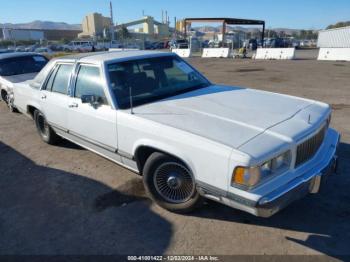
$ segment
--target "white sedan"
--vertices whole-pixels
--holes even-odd
[[[29,80],[33,79],[42,68],[47,64],[48,60],[46,57],[40,54],[36,53],[15,52],[13,53],[8,53],[0,54],[0,89],[1,99],[6,102],[12,112],[15,110],[12,101],[12,97],[10,96],[11,90],[15,84]]]
[[[339,133],[330,127],[331,111],[329,105],[311,100],[244,88],[214,85],[190,65],[176,55],[168,53],[141,51],[123,51],[86,54],[61,58],[51,61],[33,81],[21,84],[21,88],[14,88],[14,103],[17,108],[34,119],[41,139],[50,144],[57,143],[60,137],[70,140],[127,168],[142,175],[146,190],[154,201],[162,207],[175,212],[187,212],[197,206],[204,197],[258,216],[269,217],[295,200],[309,193],[317,193],[323,180],[337,167],[336,151],[340,138]]]

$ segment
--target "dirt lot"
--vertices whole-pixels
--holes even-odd
[[[328,183],[322,190],[322,194],[309,196],[269,219],[257,218],[212,202],[207,203],[203,208],[190,215],[176,215],[163,210],[153,204],[145,197],[141,179],[136,175],[96,155],[67,142],[55,147],[42,143],[37,135],[32,121],[22,115],[9,113],[2,102],[0,109],[0,254],[217,254],[325,254],[335,257],[350,253],[350,176],[350,63],[332,62],[319,62],[310,60],[282,61],[261,61],[222,59],[207,59],[194,58],[189,61],[214,82],[230,85],[250,87],[315,99],[332,104],[334,109],[333,126],[341,132],[343,137],[339,152],[340,160],[339,175],[331,177]],[[305,58],[311,57],[305,53]]]

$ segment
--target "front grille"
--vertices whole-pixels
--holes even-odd
[[[312,159],[317,152],[321,146],[324,140],[327,129],[327,125],[325,125],[318,133],[309,139],[302,143],[297,147],[297,151],[296,162],[295,166],[297,167],[311,159]]]

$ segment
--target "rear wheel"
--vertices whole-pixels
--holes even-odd
[[[49,125],[46,120],[45,116],[39,110],[35,110],[34,115],[34,119],[36,126],[38,132],[41,138],[45,143],[53,145],[57,143],[59,139],[59,138],[52,128]]]
[[[201,201],[201,197],[197,191],[194,178],[190,171],[182,162],[175,158],[161,153],[153,153],[146,162],[143,172],[143,178],[145,187],[147,192],[154,201],[160,206],[172,212],[185,213],[189,212],[198,206]]]

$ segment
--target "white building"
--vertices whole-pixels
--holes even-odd
[[[39,30],[16,29],[11,29],[5,28],[3,29],[2,30],[3,40],[7,40],[26,41],[31,40],[35,41],[39,41],[44,39],[44,32]]]

